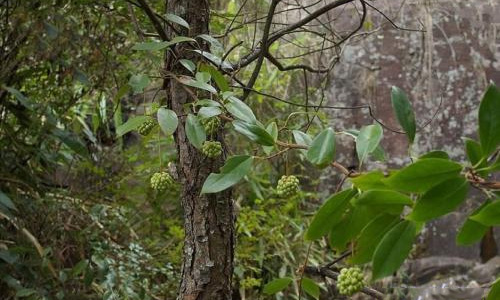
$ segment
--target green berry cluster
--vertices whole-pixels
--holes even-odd
[[[174,181],[170,174],[166,172],[157,172],[152,175],[151,180],[151,188],[159,192],[163,192],[164,191],[174,183]]]
[[[341,269],[340,273],[337,279],[337,287],[340,293],[344,295],[352,295],[355,293],[360,291],[364,286],[364,277],[362,272],[360,268],[356,267],[346,268]]]
[[[220,142],[216,141],[205,141],[202,146],[202,153],[208,157],[211,158],[217,157],[221,155],[222,153],[222,146]]]
[[[282,197],[290,197],[294,196],[298,193],[299,189],[299,181],[297,177],[292,175],[288,176],[284,175],[279,179],[277,186],[277,194]]]
[[[137,130],[139,134],[143,135],[144,136],[148,135],[156,125],[156,122],[153,118],[149,119],[139,126]]]
[[[213,135],[217,130],[221,124],[221,123],[220,119],[216,116],[214,117],[206,118],[201,120],[201,122],[204,128],[206,133],[209,135]]]

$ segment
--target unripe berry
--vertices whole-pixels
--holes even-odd
[[[139,134],[143,135],[144,136],[148,135],[156,125],[156,122],[153,118],[146,120],[144,123],[139,126],[137,130]]]
[[[222,146],[220,142],[216,141],[205,141],[202,146],[202,153],[208,157],[211,158],[217,157],[221,155],[222,153]]]
[[[203,126],[205,130],[205,131],[208,135],[212,135],[216,132],[220,125],[221,124],[220,120],[216,115],[215,117],[205,118],[206,119],[201,119],[201,123]]]
[[[292,175],[289,176],[283,175],[278,182],[277,187],[277,192],[278,196],[283,197],[290,197],[294,196],[298,193],[299,189],[299,182],[298,178]]]
[[[158,172],[153,174],[150,181],[151,185],[151,188],[159,192],[163,192],[169,187],[173,185],[174,181],[170,174],[166,172]]]
[[[364,286],[364,277],[362,272],[360,268],[356,267],[346,268],[341,269],[340,273],[337,279],[337,287],[340,294],[347,295],[352,295],[355,293],[360,291]]]

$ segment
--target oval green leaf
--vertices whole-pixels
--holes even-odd
[[[203,194],[208,193],[216,193],[224,190],[236,184],[250,171],[253,160],[253,156],[244,155],[239,156],[234,156],[228,159],[225,164],[221,169],[221,173],[212,173],[208,176],[203,185],[201,193]]]
[[[456,237],[456,243],[459,245],[470,245],[480,240],[486,233],[490,227],[473,220],[469,217],[465,222],[458,233]],[[489,202],[485,202],[470,215],[473,216],[479,213]]]
[[[281,278],[275,279],[268,283],[264,286],[263,293],[269,295],[275,294],[283,290],[288,287],[293,280],[292,278],[284,277],[286,278]]]
[[[362,127],[356,139],[356,149],[359,161],[361,165],[365,161],[369,154],[374,152],[377,148],[381,140],[383,135],[383,131],[382,127],[378,124],[373,124],[375,125],[370,125]]]
[[[320,288],[318,284],[313,280],[307,277],[303,277],[301,281],[301,286],[304,291],[315,299],[319,299],[320,293]]]
[[[157,114],[158,122],[161,129],[165,135],[170,135],[174,133],[177,128],[178,124],[178,118],[175,112],[171,110],[162,107],[158,109]]]
[[[256,123],[256,118],[253,112],[249,106],[239,99],[233,96],[232,96],[227,99],[228,103],[225,104],[225,107],[229,113],[237,119],[241,120],[248,123],[252,124]]]
[[[309,161],[313,164],[320,168],[323,168],[327,166],[334,160],[335,152],[335,134],[332,128],[327,128],[315,137],[310,146],[307,152],[306,156]]]
[[[263,128],[256,124],[251,124],[240,120],[232,121],[232,123],[236,131],[244,135],[251,140],[259,144],[266,146],[273,146],[275,142],[274,138]]]
[[[206,140],[206,134],[204,129],[197,117],[192,114],[189,114],[186,119],[185,127],[186,135],[188,139],[193,146],[198,149],[201,149],[202,145]]]
[[[376,280],[390,275],[399,269],[399,268],[410,252],[417,233],[417,227],[415,223],[408,220],[404,220],[395,226],[386,233],[376,248],[372,258],[373,265],[372,276],[372,280]]]
[[[352,189],[348,189],[333,195],[329,197],[316,213],[306,233],[305,238],[308,240],[315,240],[320,238],[328,233],[334,225],[338,223],[341,219],[346,209],[349,204],[349,200],[358,193]]]
[[[470,219],[478,222],[486,226],[490,226],[499,225],[500,223],[500,199],[497,199],[493,202],[489,203],[484,207],[476,214],[470,217]]]
[[[385,179],[382,179],[382,182],[395,189],[410,192],[424,192],[433,186],[442,182],[448,179],[456,177],[462,169],[461,165],[446,159],[432,158],[418,160],[414,163],[409,165]]]
[[[493,84],[491,84],[484,95],[479,108],[479,138],[482,149],[483,155],[487,157],[494,152],[500,143],[500,90]]]
[[[468,184],[464,177],[457,177],[445,181],[433,187],[423,195],[417,202],[408,218],[415,221],[426,221],[446,214],[455,210],[466,198],[468,190]]]
[[[128,119],[125,123],[121,125],[116,129],[116,133],[117,137],[123,136],[125,134],[131,131],[136,129],[141,125],[148,120],[153,118],[147,116],[138,116]]]

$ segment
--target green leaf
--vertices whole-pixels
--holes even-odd
[[[16,291],[16,297],[21,298],[30,296],[37,293],[38,292],[34,289],[26,288],[22,288]]]
[[[144,88],[148,86],[150,84],[150,80],[148,76],[143,74],[138,74],[130,77],[128,84],[131,86],[135,94],[143,92]]]
[[[349,204],[349,200],[358,193],[356,191],[351,189],[348,189],[330,196],[316,213],[306,233],[305,238],[308,240],[316,240],[322,237],[327,234],[334,225],[341,221],[341,219],[345,211]]]
[[[356,249],[353,253],[353,255],[351,258],[351,262],[355,264],[363,264],[369,262],[372,258],[374,252],[377,246],[383,237],[389,230],[395,226],[400,219],[399,216],[388,214],[383,214],[378,217],[372,220],[362,231],[355,245]]]
[[[309,147],[310,146],[312,142],[312,138],[307,134],[301,131],[297,130],[293,130],[292,132],[294,139],[297,144]],[[307,150],[305,149],[300,149],[301,153],[305,155],[307,154]]]
[[[292,278],[284,277],[286,278],[281,278],[275,279],[265,285],[263,289],[263,293],[269,295],[275,294],[283,290],[288,287],[293,280]]]
[[[210,43],[211,47],[218,48],[223,48],[223,45],[215,38],[207,34],[201,34],[197,36],[197,37],[201,38],[206,41]]]
[[[222,73],[220,72],[214,67],[210,65],[206,64],[202,64],[200,68],[201,71],[208,72],[211,76],[217,85],[219,87],[220,91],[225,92],[230,90],[230,88],[229,84]]]
[[[464,177],[457,177],[445,181],[433,187],[422,196],[417,202],[408,218],[415,221],[426,221],[446,214],[453,211],[465,200],[468,190],[468,184]]]
[[[462,165],[448,160],[436,158],[428,158],[426,159],[419,160],[414,163],[409,165],[387,178],[382,180],[382,182],[389,186],[399,190],[410,192],[424,192],[433,186],[438,184],[448,179],[456,177],[462,169]]]
[[[376,280],[390,275],[399,269],[399,268],[410,252],[417,233],[417,226],[413,221],[404,220],[387,232],[382,239],[376,248],[372,258],[373,263],[372,280]]]
[[[238,119],[252,124],[256,123],[256,118],[250,107],[240,100],[235,97],[230,97],[226,100],[229,102],[225,104],[225,107],[229,113],[233,116]]]
[[[362,127],[356,139],[356,148],[357,154],[361,165],[368,155],[376,150],[382,138],[383,134],[383,128],[378,124],[370,125]]]
[[[444,151],[439,150],[435,150],[426,153],[419,157],[419,159],[432,158],[449,159],[450,159],[449,154]]]
[[[491,287],[491,288],[486,299],[487,300],[496,300],[500,299],[500,278],[497,278]]]
[[[212,86],[204,81],[196,80],[190,77],[184,76],[179,76],[178,81],[185,85],[193,87],[207,91],[214,94],[217,94],[217,90]]]
[[[186,135],[188,139],[193,146],[198,149],[201,149],[202,145],[206,140],[206,133],[203,126],[202,126],[200,122],[196,116],[192,114],[188,114],[185,125]]]
[[[162,41],[144,42],[135,44],[131,49],[133,50],[140,51],[156,51],[161,50],[173,45],[183,42],[195,42],[195,40],[191,38],[183,36],[177,36],[168,41]]]
[[[372,158],[378,161],[385,161],[386,159],[385,151],[384,150],[381,146],[380,143],[371,153]],[[356,140],[359,134],[359,131],[354,129],[350,129],[342,132],[341,133],[348,135],[352,137]]]
[[[88,149],[78,136],[68,131],[63,130],[58,128],[55,128],[52,133],[56,137],[69,148],[74,152],[79,155],[83,157],[88,157],[89,155]]]
[[[174,14],[168,13],[165,16],[166,19],[171,22],[175,23],[184,27],[188,29],[190,28],[189,24],[182,18]]]
[[[234,156],[228,159],[225,164],[221,169],[221,173],[212,173],[208,176],[203,185],[201,193],[216,193],[226,189],[232,186],[237,183],[250,171],[252,164],[253,160],[252,156],[243,155],[241,156]]]
[[[1,204],[6,207],[12,210],[18,211],[17,210],[17,208],[10,198],[4,193],[1,190],[0,193],[0,204]]]
[[[237,120],[232,122],[233,125],[236,131],[244,135],[253,141],[259,144],[266,146],[273,146],[275,142],[274,138],[263,128],[258,125],[254,124],[247,123],[242,121]]]
[[[469,216],[466,220],[458,233],[456,237],[456,243],[459,245],[470,245],[478,241],[485,235],[489,228],[489,226],[486,226],[478,222],[473,220]],[[489,202],[485,202],[472,213],[471,216],[477,215]]]
[[[401,193],[391,190],[369,190],[362,193],[358,198],[354,199],[353,204],[356,205],[383,205],[387,204],[391,205],[393,204],[408,205],[412,205],[413,201],[407,196]]]
[[[198,116],[202,119],[204,119],[220,115],[222,112],[220,108],[215,106],[212,106],[208,107],[202,107],[198,112]]]
[[[125,123],[121,125],[116,129],[116,133],[117,137],[120,137],[129,132],[133,130],[135,130],[141,125],[148,120],[152,118],[148,116],[136,116],[129,119]]]
[[[496,199],[495,201],[488,204],[484,207],[476,214],[470,217],[470,219],[478,222],[484,225],[489,226],[499,225],[500,223],[500,199]]]
[[[216,101],[208,99],[203,99],[196,101],[194,104],[197,106],[217,107],[221,107],[221,104]]]
[[[491,84],[484,95],[479,108],[479,138],[482,149],[482,154],[486,157],[495,151],[500,143],[500,90],[495,85]]]
[[[352,178],[350,178],[350,181],[358,188],[362,190],[381,189],[388,189],[387,185],[385,185],[382,181],[385,177],[382,171],[377,170],[367,173],[365,173],[356,177]]]
[[[197,50],[193,50],[193,52],[200,54],[214,64],[222,69],[231,70],[233,69],[232,65],[226,61],[223,62],[221,58],[209,52],[205,51]]]
[[[392,104],[396,117],[398,121],[401,126],[405,131],[411,144],[414,140],[416,132],[416,123],[414,114],[412,106],[408,99],[406,94],[402,90],[397,87],[393,86],[391,90],[391,100]]]
[[[211,80],[211,76],[209,72],[199,71],[201,72],[196,72],[195,76],[196,80],[202,82],[207,83]]]
[[[31,99],[25,96],[18,90],[14,88],[3,86],[2,87],[15,97],[19,102],[22,105],[28,109],[32,110],[34,107],[33,103]]]
[[[349,213],[345,214],[340,223],[335,225],[330,232],[329,237],[329,243],[331,248],[340,251],[344,251],[349,242],[356,237],[362,230],[375,216],[379,214],[378,212],[367,206],[357,206],[351,208]]]
[[[158,109],[157,114],[158,122],[161,129],[165,135],[170,135],[174,133],[177,128],[178,124],[178,118],[175,112],[171,110],[162,107]]]
[[[309,278],[305,277],[303,277],[301,281],[301,286],[304,291],[315,299],[319,299],[320,293],[320,288],[318,284],[313,280]]]
[[[192,73],[194,74],[195,70],[196,70],[196,66],[191,60],[185,59],[180,59],[179,62],[188,70]]]
[[[332,128],[327,128],[317,135],[312,142],[310,147],[307,152],[306,156],[309,161],[313,164],[320,168],[323,168],[327,166],[334,160],[335,152],[335,134]]]
[[[276,122],[271,122],[266,128],[266,130],[271,136],[275,142],[277,142],[276,141],[278,137],[278,128]],[[274,147],[275,146],[263,146],[263,148],[264,152],[268,155],[273,151]]]

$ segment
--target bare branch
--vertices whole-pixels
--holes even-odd
[[[166,41],[169,40],[168,36],[161,23],[156,14],[147,3],[145,0],[137,0],[139,4],[142,9],[146,14],[151,21],[157,32],[161,38],[161,39]]]

